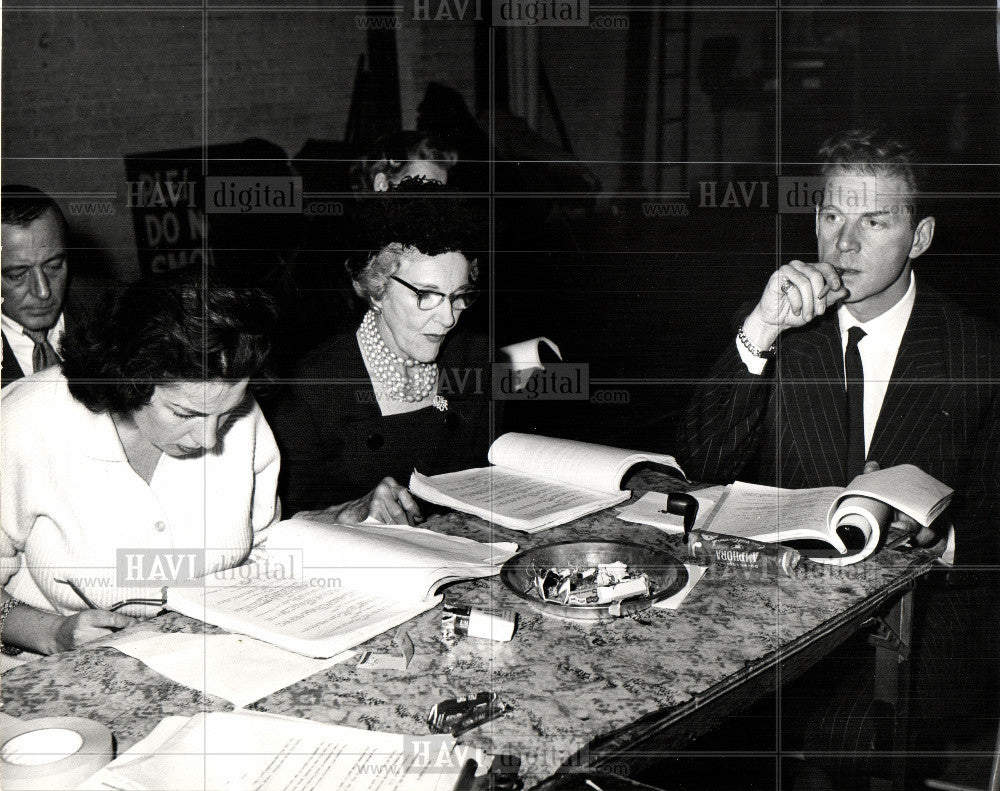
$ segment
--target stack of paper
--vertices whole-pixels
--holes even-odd
[[[442,598],[434,592],[448,582],[494,575],[518,547],[512,543],[485,543],[406,526],[378,525],[340,525],[316,519],[291,518],[271,528],[266,551],[256,562],[203,577],[195,587],[170,587],[167,591],[167,608],[233,632],[245,634],[306,656],[328,658],[344,652],[436,606]]]
[[[238,711],[229,713],[203,713],[190,717],[168,717],[146,738],[80,786],[83,791],[172,791],[179,789],[211,789],[215,791],[326,791],[331,788],[340,791],[451,791],[467,758],[486,766],[485,756],[481,751],[457,747],[451,736],[409,736],[363,730],[256,712]]]

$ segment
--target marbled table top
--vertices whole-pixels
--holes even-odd
[[[407,671],[358,670],[350,660],[258,701],[250,708],[331,723],[419,735],[427,734],[426,716],[431,706],[440,700],[485,690],[496,690],[512,711],[461,736],[461,741],[495,752],[521,755],[523,778],[529,786],[552,774],[566,759],[593,739],[654,712],[667,712],[755,663],[774,662],[776,650],[792,648],[844,612],[906,578],[914,557],[883,551],[864,563],[842,568],[816,565],[805,578],[752,581],[738,573],[710,568],[678,611],[649,610],[632,617],[595,625],[541,615],[506,589],[498,578],[455,584],[445,589],[446,601],[515,609],[519,618],[516,635],[510,643],[442,635],[440,606],[405,624],[416,651]],[[108,726],[116,736],[120,753],[144,736],[166,715],[231,709],[231,703],[176,685],[132,658],[108,648],[87,648],[45,658],[11,670],[2,676],[3,709],[8,714],[27,718],[67,715],[91,718]],[[683,558],[678,539],[651,527],[625,523],[613,509],[531,536],[495,527],[477,518],[455,513],[433,517],[426,526],[445,532],[494,541],[514,541],[522,548],[568,539],[627,540],[668,549]],[[214,632],[219,630],[170,612],[145,623],[165,631]],[[394,652],[390,633],[368,642],[367,648]],[[658,487],[666,491],[673,479],[660,478]]]

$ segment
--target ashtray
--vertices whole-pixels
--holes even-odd
[[[500,577],[505,586],[535,609],[544,614],[579,620],[595,621],[610,620],[642,611],[682,590],[688,579],[687,570],[681,562],[668,552],[649,548],[635,543],[614,541],[567,541],[542,545],[514,555],[501,568]],[[645,574],[648,578],[650,593],[629,598],[616,603],[588,604],[564,604],[543,599],[537,589],[535,576],[548,569],[588,569],[604,564],[619,563],[625,563],[630,571]]]

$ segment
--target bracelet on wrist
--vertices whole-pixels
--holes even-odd
[[[0,604],[0,653],[13,656],[22,653],[21,649],[6,645],[2,643],[3,630],[7,616],[13,609],[23,603],[18,599],[11,597]]]
[[[738,332],[738,339],[745,349],[752,355],[757,358],[770,359],[776,354],[776,345],[772,344],[768,349],[762,350],[751,341],[745,333],[742,325]]]

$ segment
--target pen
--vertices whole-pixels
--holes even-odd
[[[150,598],[142,598],[126,599],[116,603],[107,608],[102,608],[95,604],[77,584],[73,580],[67,579],[56,579],[55,582],[68,585],[85,604],[88,608],[93,610],[106,609],[110,612],[114,612],[123,607],[133,605],[139,605],[162,606],[166,604],[166,590],[164,587],[162,596],[158,599]]]
[[[90,609],[100,609],[86,594],[72,579],[56,579],[55,582],[68,585],[86,605]]]

